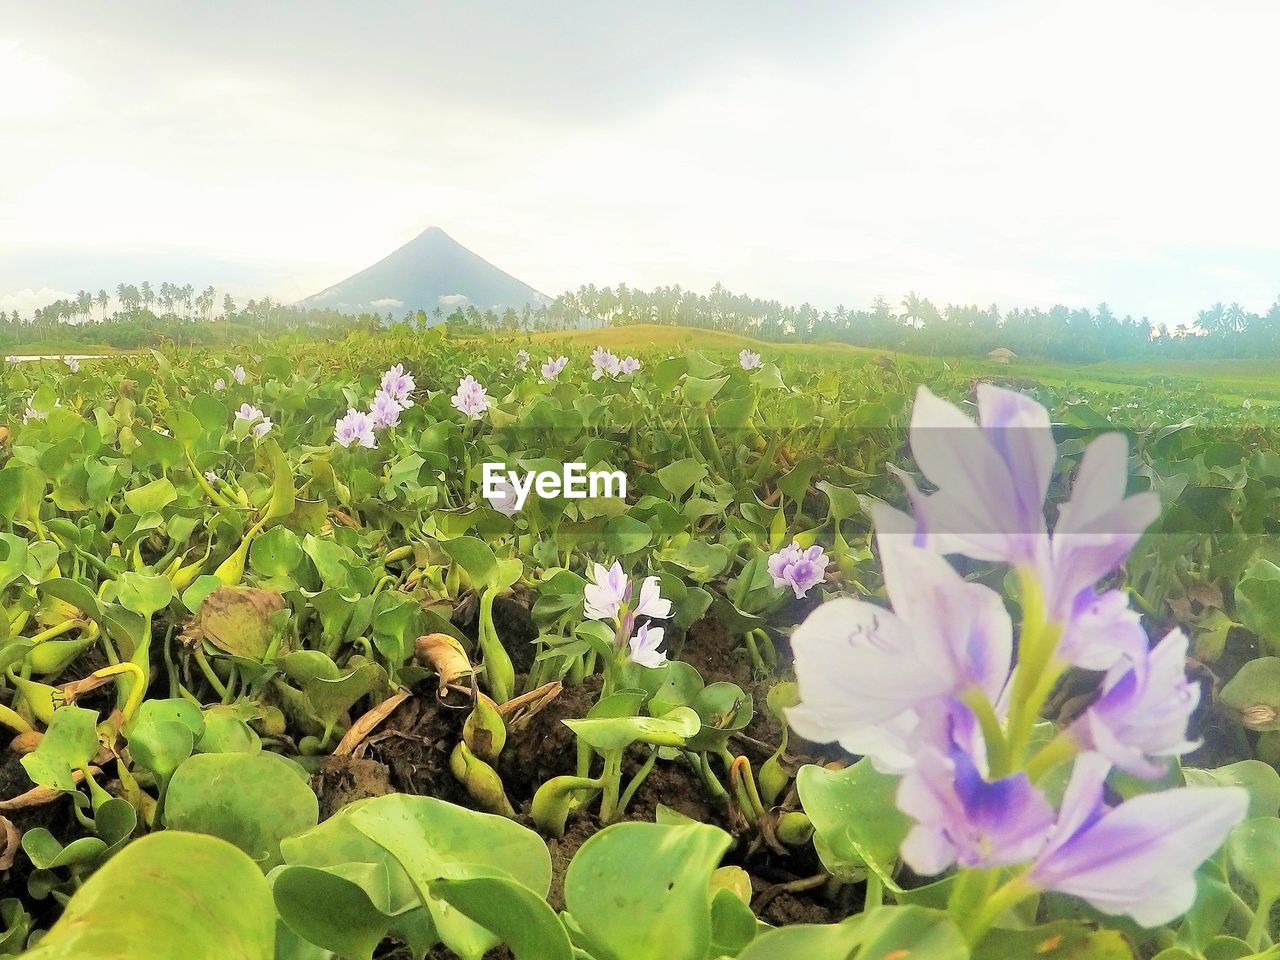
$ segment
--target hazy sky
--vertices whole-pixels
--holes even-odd
[[[367,265],[431,224],[550,295],[586,282],[728,287],[786,301],[859,306],[914,289],[938,302],[1096,305],[1178,324],[1217,299],[1263,310],[1280,291],[1280,77],[1274,65],[1280,6],[1275,0],[908,0],[816,2],[526,0],[451,2],[223,0],[213,3],[0,0],[0,307],[31,307],[61,291],[164,279],[290,300],[313,292]]]

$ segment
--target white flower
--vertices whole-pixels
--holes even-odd
[[[623,603],[629,598],[630,585],[619,563],[616,560],[610,569],[598,563],[593,564],[589,582],[584,586],[584,611],[586,618],[594,620],[608,620],[617,618]]]
[[[752,370],[760,368],[762,364],[761,354],[745,348],[739,352],[739,359],[740,365],[743,370]]]
[[[631,356],[628,356],[619,362],[618,367],[618,373],[625,375],[630,375],[636,373],[640,369],[641,365],[640,361]]]
[[[251,424],[263,419],[264,415],[260,409],[246,402],[236,411],[235,416],[236,420],[244,420]]]
[[[517,354],[515,360],[516,370],[523,371],[527,370],[532,357],[527,350],[521,349]]]
[[[217,482],[218,478],[214,472],[210,471],[206,471],[203,475],[206,480],[211,484]]]
[[[260,439],[265,436],[273,427],[272,419],[264,417],[261,421],[255,424],[252,429],[255,436]]]
[[[496,488],[496,495],[484,497],[491,508],[509,517],[518,512],[517,504],[518,496],[516,489],[506,476],[499,476],[494,484]]]
[[[74,373],[78,372],[81,367],[77,358],[73,356],[64,357],[64,362],[71,372]]]
[[[598,380],[605,376],[616,377],[621,370],[621,360],[605,348],[599,345],[593,352],[592,357],[593,369],[592,380]]]
[[[220,392],[226,389],[226,381],[220,377],[214,381],[213,388],[216,391]]]
[[[246,373],[244,367],[238,364],[233,371],[233,378],[237,384],[244,384],[246,377]]]
[[[664,634],[664,628],[658,627],[651,627],[645,623],[629,641],[629,659],[633,662],[644,667],[653,668],[661,667],[667,660],[666,654],[658,649],[663,640]]]

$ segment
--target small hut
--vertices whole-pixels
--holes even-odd
[[[1008,364],[1013,360],[1017,359],[1017,354],[1011,350],[1005,347],[999,347],[994,349],[987,354],[987,358],[997,363]]]

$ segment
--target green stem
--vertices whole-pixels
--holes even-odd
[[[1056,767],[1074,758],[1079,753],[1079,745],[1075,739],[1067,730],[1060,732],[1047,744],[1032,756],[1026,765],[1026,773],[1031,782],[1036,783]]]
[[[991,779],[999,779],[1009,774],[1010,759],[1009,748],[1004,731],[992,705],[983,691],[975,687],[965,692],[960,698],[972,711],[978,722],[986,743]]]
[[[967,941],[971,947],[980,942],[994,924],[1002,915],[1022,901],[1036,893],[1036,889],[1022,877],[1016,877],[987,897],[978,909],[971,911],[966,915],[953,914],[955,919]]]
[[[1021,769],[1040,712],[1065,667],[1054,658],[1061,631],[1060,625],[1046,621],[1042,590],[1034,573],[1025,569],[1018,569],[1023,609],[1023,620],[1019,643],[1019,659],[1013,681],[1008,738],[1011,769]]]
[[[653,769],[658,756],[658,750],[656,747],[651,750],[649,755],[639,770],[635,773],[622,794],[618,804],[618,812],[619,816],[625,815],[626,810],[635,793]]]
[[[1258,951],[1263,949],[1263,937],[1268,935],[1271,913],[1275,903],[1280,896],[1280,891],[1273,894],[1260,894],[1258,907],[1254,913],[1247,933],[1245,938],[1251,949]]]

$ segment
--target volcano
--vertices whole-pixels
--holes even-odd
[[[490,263],[457,242],[439,227],[433,226],[378,262],[336,284],[298,302],[299,307],[358,313],[370,312],[399,314],[421,310],[430,316],[438,309],[447,314],[460,306],[473,306],[481,311],[546,305],[551,299]]]

